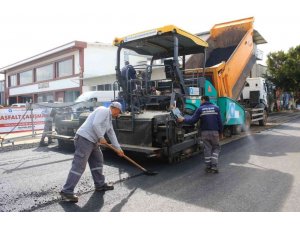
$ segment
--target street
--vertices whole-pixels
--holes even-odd
[[[49,212],[72,211],[108,212],[112,211],[149,212],[147,211],[162,212],[191,211],[195,212],[218,211],[274,212],[289,211],[300,212],[300,137],[300,114],[292,117],[290,113],[283,124],[263,130],[257,126],[251,135],[242,135],[223,142],[220,158],[220,174],[205,174],[204,169],[203,154],[198,155],[176,164],[169,164],[155,160],[150,160],[139,156],[133,157],[146,168],[160,173],[155,176],[146,176],[139,170],[111,152],[104,152],[105,164],[104,171],[107,181],[115,182],[115,190],[104,193],[94,192],[93,183],[88,166],[76,189],[80,201],[76,204],[61,202],[59,192],[67,177],[74,153],[59,150],[56,145],[12,151],[0,152],[0,211],[40,211]],[[276,123],[276,115],[270,121]]]

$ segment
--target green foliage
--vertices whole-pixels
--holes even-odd
[[[269,73],[265,77],[272,82],[278,87],[285,91],[298,91],[300,87],[300,45],[294,48],[290,48],[288,52],[286,53],[282,51],[274,52],[268,54],[267,63],[268,71]]]

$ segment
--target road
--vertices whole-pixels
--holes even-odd
[[[195,211],[199,212],[212,211],[231,211],[235,212],[244,211],[250,212],[281,211],[300,211],[300,153],[300,114],[277,114],[271,117],[266,130],[256,126],[252,129],[252,133],[240,135],[224,140],[220,157],[220,174],[205,174],[204,170],[203,155],[198,155],[177,164],[167,164],[153,160],[147,160],[140,157],[134,158],[147,168],[160,172],[155,176],[146,176],[122,159],[109,152],[104,152],[105,162],[104,172],[107,180],[115,182],[115,190],[104,193],[94,192],[92,179],[88,167],[76,189],[80,196],[78,204],[73,204],[61,202],[58,193],[64,183],[71,165],[72,152],[62,152],[54,145],[49,147],[0,152],[0,211],[94,211],[145,211]],[[271,126],[286,121],[280,125],[273,127]]]

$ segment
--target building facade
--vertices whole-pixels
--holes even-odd
[[[9,105],[16,103],[23,103],[32,101],[33,103],[44,102],[51,100],[61,102],[74,102],[77,97],[84,92],[89,91],[102,91],[106,97],[105,102],[109,98],[114,96],[113,91],[113,85],[116,80],[116,73],[115,68],[117,48],[109,44],[101,43],[90,43],[79,41],[72,42],[37,55],[5,67],[0,69],[0,73],[3,73],[5,78],[3,100],[4,104]],[[122,51],[123,63],[128,60],[134,65],[147,62],[147,58],[138,56],[129,51]]]
[[[72,101],[81,93],[82,71],[84,68],[84,50],[88,44],[84,42],[75,41],[48,51],[29,58],[0,69],[0,73],[5,74],[5,101],[8,106],[14,103],[37,102],[46,102],[50,100],[65,102]]]
[[[109,44],[99,43],[88,43],[85,52],[84,64],[83,81],[82,92],[91,91],[103,91],[103,94],[107,96],[113,96],[114,84],[116,85],[116,89],[118,89],[116,82],[116,71],[115,71],[117,51],[117,47],[113,46]],[[147,62],[147,58],[143,56],[138,55],[131,51],[125,50],[121,50],[121,67],[125,65],[125,61],[129,61],[134,66],[148,63]]]
[[[4,98],[5,84],[4,75],[2,74],[0,74],[0,107],[4,105],[5,105],[5,96]]]

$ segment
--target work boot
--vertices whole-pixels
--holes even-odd
[[[211,173],[212,171],[211,172],[211,167],[206,167],[205,170],[206,173]]]
[[[78,196],[74,194],[65,193],[61,191],[60,194],[62,198],[63,201],[72,202],[77,203],[78,201]]]
[[[48,146],[49,145],[44,142],[40,142],[39,146],[42,147]]]
[[[104,185],[100,187],[96,187],[95,190],[96,191],[102,192],[101,191],[113,190],[114,188],[113,184],[109,183],[104,183]]]
[[[218,166],[212,166],[211,169],[211,173],[219,173],[219,171],[217,167]]]

